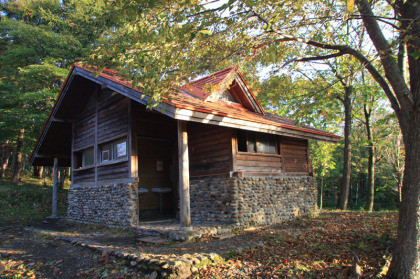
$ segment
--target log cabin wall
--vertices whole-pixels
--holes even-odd
[[[283,164],[283,170],[286,174],[293,175],[310,175],[309,153],[308,140],[304,140],[282,137],[280,137],[280,152],[282,156]]]
[[[240,177],[249,177],[258,176],[271,177],[298,175],[310,175],[308,141],[294,138],[290,138],[276,135],[270,135],[248,131],[234,130],[232,139],[233,167],[232,171]],[[259,138],[263,139],[265,137],[269,137],[264,140],[265,144],[261,152],[258,147],[260,143]],[[267,145],[268,141],[272,143]],[[272,147],[267,147],[269,145]]]
[[[128,139],[129,119],[129,107],[131,100],[119,94],[115,94],[102,101],[99,98],[98,109],[98,127],[97,131],[98,153],[97,181],[102,181],[115,180],[128,178],[130,177],[129,168],[129,143]],[[113,145],[113,149],[116,149],[115,143],[125,141],[125,154],[120,157],[115,156],[115,150],[111,150],[115,157],[106,162],[102,162],[103,158],[101,160],[101,146]]]
[[[218,175],[228,175],[231,170],[232,146],[232,129],[218,126],[201,124],[190,122],[188,124],[188,142],[189,150],[190,176],[191,179]]]
[[[73,174],[72,179],[72,184],[94,183],[112,180],[119,180],[129,178],[128,142],[129,114],[129,110],[130,100],[119,94],[108,91],[99,91],[97,88],[88,99],[80,115],[76,117],[73,127],[73,142],[72,146],[73,166],[72,170]],[[116,157],[116,147],[113,146],[119,142],[125,142],[126,155]],[[105,146],[109,147],[108,158],[102,158],[102,150]]]

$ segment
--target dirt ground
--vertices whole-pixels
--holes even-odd
[[[54,223],[39,223],[26,225],[18,224],[0,224],[0,278],[155,278],[131,266],[129,261],[118,259],[113,256],[106,256],[92,250],[71,244],[53,237],[50,231],[56,232],[82,240],[87,243],[96,242],[106,246],[136,254],[147,254],[179,256],[184,254],[205,253],[215,253],[226,256],[224,261],[201,268],[194,278],[349,278],[356,263],[354,255],[361,259],[356,262],[363,269],[363,278],[377,278],[383,275],[396,237],[397,212],[364,213],[360,212],[328,212],[316,218],[302,218],[269,227],[235,232],[233,238],[219,239],[204,237],[199,241],[190,243],[172,242],[165,244],[142,243],[137,240],[140,236],[132,231],[127,230],[85,225],[76,225],[62,222]],[[251,249],[242,249],[238,254],[235,249],[252,242],[265,244],[265,246]]]
[[[128,262],[111,257],[105,257],[92,250],[71,244],[39,231],[61,232],[84,240],[88,243],[92,241],[133,253],[179,255],[198,253],[217,253],[223,255],[228,254],[245,243],[255,243],[264,241],[260,230],[248,230],[235,233],[234,237],[223,239],[217,239],[210,237],[204,237],[199,241],[188,243],[171,241],[167,244],[160,245],[149,243],[141,243],[137,240],[140,236],[132,231],[117,229],[111,229],[99,226],[77,225],[60,221],[56,222],[42,222],[24,225],[18,224],[14,225],[0,224],[0,278],[146,278],[150,275],[130,266]],[[290,233],[299,233],[301,229],[294,224],[290,226],[284,226],[284,230]]]
[[[88,249],[78,246],[44,235],[35,232],[30,228],[35,227],[45,229],[53,229],[57,231],[71,230],[71,226],[66,226],[51,224],[44,224],[40,223],[29,226],[21,225],[0,225],[0,278],[95,278],[144,278],[145,274],[138,270],[127,266],[124,261],[111,258],[103,257],[98,253]]]

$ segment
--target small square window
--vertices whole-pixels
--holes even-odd
[[[111,156],[112,144],[113,143],[109,143],[105,144],[100,147],[101,153],[101,162],[106,162],[112,160]]]
[[[109,150],[103,150],[102,153],[102,162],[108,161],[110,160],[109,156],[110,154]]]

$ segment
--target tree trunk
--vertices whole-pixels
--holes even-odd
[[[344,149],[343,168],[343,172],[340,187],[339,200],[338,207],[343,210],[347,209],[349,193],[350,188],[351,170],[351,161],[352,145],[351,141],[352,111],[351,99],[352,91],[352,86],[345,86],[345,95],[343,101],[345,116],[344,139],[345,137]]]
[[[48,178],[51,180],[53,180],[53,167],[48,167]]]
[[[9,160],[11,156],[11,152],[8,139],[2,146],[1,155],[0,174],[0,178],[4,178],[7,166],[8,166]]]
[[[43,167],[41,166],[34,166],[33,169],[33,177],[37,178],[41,178],[42,177]]]
[[[370,121],[371,113],[370,109],[367,108],[367,105],[364,105],[365,124],[367,133],[368,143],[369,143],[368,150],[369,154],[368,159],[368,182],[367,197],[365,206],[365,210],[371,212],[373,209],[374,204],[375,186],[375,149],[374,145],[373,140],[372,130]]]
[[[22,153],[24,134],[24,130],[22,127],[19,131],[17,139],[16,149],[14,166],[13,169],[13,174],[11,180],[12,181],[16,182],[20,180],[20,176],[22,163]]]
[[[320,204],[319,209],[322,210],[323,206],[323,185],[324,187],[323,183],[324,185],[323,180],[323,178],[321,178],[321,182],[320,197]]]
[[[64,182],[66,178],[67,175],[66,168],[62,167],[60,168],[59,169],[59,179],[58,188],[59,190],[63,190],[64,186]]]
[[[397,150],[396,161],[395,165],[397,181],[398,194],[399,202],[403,201],[402,200],[402,191],[404,172],[404,166],[401,166],[400,162],[401,146],[401,141],[402,135],[401,131],[400,131],[397,138],[396,149]]]
[[[420,278],[420,261],[419,257],[420,245],[420,143],[420,113],[417,112],[417,118],[410,120],[410,131],[403,132],[406,152],[404,174],[402,192],[402,201],[400,204],[398,230],[398,234],[395,249],[392,254],[392,259],[387,278]]]

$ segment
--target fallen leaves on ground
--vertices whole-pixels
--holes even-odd
[[[233,255],[228,261],[211,265],[201,269],[197,277],[202,278],[349,278],[352,274],[352,268],[356,263],[354,254],[359,258],[358,264],[363,272],[363,278],[372,278],[379,274],[386,261],[390,256],[390,252],[396,239],[397,217],[397,212],[376,212],[372,213],[356,212],[329,212],[316,218],[302,218],[265,229],[260,231],[260,237],[266,242],[265,246],[246,250],[239,254]]]

